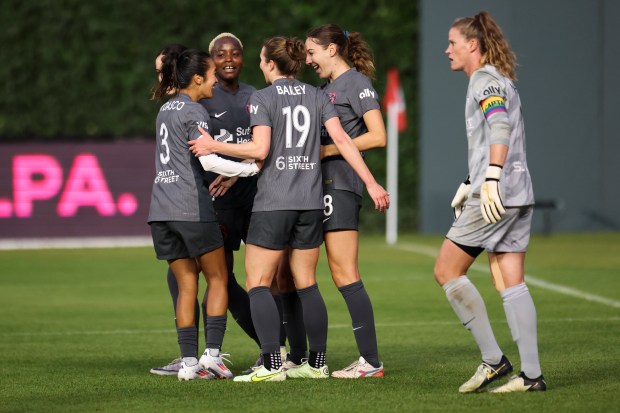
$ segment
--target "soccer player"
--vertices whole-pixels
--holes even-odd
[[[288,375],[282,369],[282,362],[278,346],[279,327],[277,310],[269,289],[282,256],[290,246],[290,266],[303,309],[303,315],[309,339],[309,359],[299,371],[297,377],[327,378],[329,373],[326,363],[327,312],[316,282],[316,269],[322,237],[323,208],[320,163],[320,127],[324,124],[346,160],[350,162],[365,184],[377,209],[384,211],[389,205],[388,194],[375,180],[363,161],[357,149],[341,126],[334,108],[322,91],[299,81],[295,77],[305,58],[304,44],[300,40],[283,37],[274,37],[265,41],[260,54],[260,68],[269,86],[254,93],[250,103],[250,110],[253,140],[245,144],[231,145],[211,140],[203,134],[203,139],[189,142],[195,155],[216,153],[243,158],[265,160],[259,179],[248,235],[245,266],[253,321],[261,343],[265,365],[249,374],[235,377],[235,382],[284,381]]]
[[[514,83],[515,77],[516,58],[500,28],[489,13],[483,11],[474,16],[457,19],[449,30],[447,54],[452,71],[463,71],[469,78],[465,110],[465,123],[467,131],[469,176],[459,187],[451,205],[454,209],[455,219],[440,249],[434,268],[435,278],[445,291],[448,300],[466,329],[471,332],[481,352],[482,362],[473,376],[458,389],[462,393],[475,392],[511,372],[513,367],[496,342],[482,297],[465,274],[481,251],[487,251],[493,282],[501,296],[510,331],[518,347],[521,363],[521,372],[503,385],[489,390],[498,393],[509,392],[546,391],[546,384],[542,375],[538,354],[536,309],[524,278],[524,262],[529,241],[534,200],[532,185],[526,159],[525,137],[520,98]]]
[[[171,55],[162,60],[160,81],[155,90],[153,97],[158,100],[172,94],[172,98],[161,106],[156,123],[157,148],[155,157],[156,175],[153,185],[148,219],[158,259],[166,260],[175,277],[178,288],[178,297],[176,305],[176,326],[182,361],[177,377],[181,380],[216,378],[232,378],[232,374],[223,363],[219,354],[226,327],[226,314],[228,301],[226,264],[221,233],[215,214],[209,190],[203,178],[204,169],[231,176],[246,176],[256,174],[259,170],[255,163],[239,163],[217,157],[207,156],[197,159],[189,152],[188,141],[199,137],[198,127],[209,130],[209,114],[197,101],[210,97],[217,80],[215,76],[215,65],[206,53],[195,50],[186,50],[179,54]],[[208,284],[208,302],[206,312],[207,348],[208,354],[198,362],[197,355],[198,343],[195,312],[199,269],[198,261]]]
[[[362,281],[358,265],[358,243],[359,213],[362,202],[363,183],[343,157],[330,134],[323,128],[321,140],[321,148],[324,201],[324,213],[323,224],[326,252],[333,280],[346,302],[352,321],[353,331],[360,355],[351,365],[332,373],[332,377],[353,379],[367,377],[381,377],[385,374],[383,364],[379,358],[372,304]],[[327,81],[321,88],[329,97],[335,107],[343,127],[359,151],[363,151],[386,146],[386,131],[378,100],[378,95],[371,82],[375,71],[372,53],[360,33],[344,31],[336,24],[326,24],[308,31],[306,42],[306,63],[315,69],[320,78]],[[289,321],[288,329],[293,327]]]

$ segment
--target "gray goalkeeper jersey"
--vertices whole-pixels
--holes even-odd
[[[500,181],[500,188],[503,204],[508,206],[534,205],[534,198],[531,179],[526,160],[526,147],[524,125],[519,94],[513,82],[508,78],[502,75],[492,66],[486,65],[473,73],[470,79],[465,108],[465,115],[468,144],[468,160],[469,174],[472,187],[468,200],[479,204],[479,199],[473,199],[474,194],[479,196],[481,186],[485,180],[486,170],[489,164],[490,151],[490,143],[507,142],[508,152]]]
[[[295,210],[314,210],[323,209],[320,157],[320,136],[321,126],[328,120],[338,115],[325,94],[321,90],[295,79],[283,78],[277,80],[271,85],[254,93],[250,102],[251,127],[261,125],[271,127],[271,141],[269,153],[258,179],[258,186],[253,211]]]
[[[192,101],[188,95],[182,94],[171,99],[161,106],[156,122],[156,137],[157,143],[155,157],[156,176],[153,183],[148,222],[157,221],[183,221],[212,222],[217,220],[209,192],[204,177],[204,170],[198,159],[190,151],[187,142],[200,136],[199,126],[209,131],[208,121],[209,116],[205,109],[198,103]]]
[[[368,132],[363,116],[367,112],[374,109],[380,109],[378,93],[374,89],[369,78],[358,72],[355,68],[351,68],[333,81],[322,86],[322,88],[327,94],[335,107],[344,130],[353,139]],[[350,165],[340,156],[323,158],[322,165],[323,179],[326,187],[353,192],[361,196],[364,186],[362,181]],[[333,144],[333,140],[329,136],[323,127],[322,134],[322,145]]]
[[[240,82],[238,91],[230,92],[216,84],[213,90],[213,96],[208,99],[199,100],[210,116],[210,123],[213,138],[222,142],[238,144],[247,142],[251,140],[250,116],[248,106],[251,95],[256,89],[249,85]],[[222,196],[215,199],[214,205],[216,210],[237,208],[251,205],[256,191],[257,176],[238,178],[237,182]],[[209,185],[218,175],[211,172],[206,173]],[[240,161],[236,158],[219,155],[223,158]]]

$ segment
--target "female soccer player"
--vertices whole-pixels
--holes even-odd
[[[213,90],[213,97],[199,101],[209,112],[214,139],[228,143],[239,144],[251,140],[250,116],[247,108],[252,94],[257,89],[239,81],[241,71],[243,67],[243,44],[233,33],[224,32],[214,37],[209,46],[209,52],[215,63],[218,82]],[[224,238],[228,275],[229,311],[240,327],[260,346],[259,340],[253,325],[251,317],[249,299],[247,293],[238,283],[233,272],[234,266],[233,251],[239,251],[241,240],[245,242],[251,214],[253,201],[256,191],[256,177],[239,178],[207,173],[216,212]],[[280,348],[286,358],[285,333],[281,331]],[[260,358],[255,366],[259,366],[262,360]],[[279,297],[275,297],[277,303],[279,304]]]
[[[161,106],[157,119],[156,175],[153,186],[148,221],[150,225],[157,257],[167,260],[177,282],[179,292],[176,308],[177,334],[181,352],[182,364],[177,376],[181,380],[213,378],[232,378],[232,373],[223,365],[219,352],[226,327],[227,295],[227,275],[222,236],[216,218],[208,188],[203,180],[203,169],[233,176],[246,176],[258,173],[256,164],[234,162],[216,157],[202,157],[198,160],[189,153],[188,140],[199,137],[198,127],[209,129],[209,115],[197,101],[211,96],[213,87],[217,81],[215,74],[215,66],[208,54],[195,50],[186,50],[179,55],[168,56],[162,61],[161,80],[154,93],[154,99],[160,99],[174,92],[175,96]],[[195,260],[198,259],[208,285],[208,297],[206,326],[208,339],[207,346],[208,354],[198,362],[197,355],[197,333],[195,317],[195,304],[197,292],[199,269]]]
[[[521,373],[513,377],[505,384],[489,391],[498,393],[547,390],[539,362],[537,339],[537,316],[533,301],[524,279],[524,260],[529,241],[534,199],[531,180],[526,160],[524,127],[519,94],[514,84],[516,58],[501,30],[490,14],[483,11],[474,16],[457,19],[450,28],[446,52],[452,71],[463,71],[469,78],[465,111],[468,146],[469,177],[459,188],[452,202],[456,218],[439,251],[434,270],[436,280],[444,289],[448,300],[464,326],[471,332],[481,351],[482,363],[472,377],[459,388],[461,393],[475,392],[512,371],[513,367],[496,342],[482,297],[465,274],[481,251],[487,251],[493,281],[502,298],[508,324],[519,351],[521,362]]]
[[[382,377],[384,373],[383,364],[379,359],[375,326],[372,304],[361,279],[358,263],[358,229],[363,187],[360,177],[353,172],[352,168],[342,157],[330,134],[323,132],[321,140],[324,205],[324,234],[327,256],[333,280],[346,302],[352,321],[353,331],[360,354],[359,359],[343,369],[332,373],[332,377],[345,378]],[[321,79],[328,80],[322,87],[335,107],[341,123],[359,151],[365,151],[386,145],[386,131],[378,100],[378,95],[371,83],[375,71],[372,53],[359,33],[344,31],[336,24],[326,24],[309,31],[305,43],[307,52],[306,63],[314,68]]]
[[[323,208],[320,163],[320,136],[321,124],[325,126],[342,154],[362,178],[377,209],[384,211],[389,205],[388,194],[375,180],[363,161],[357,149],[341,126],[334,108],[322,91],[299,81],[295,77],[305,58],[304,44],[299,40],[282,37],[274,37],[264,42],[260,57],[260,67],[269,86],[255,93],[250,102],[251,124],[253,128],[253,141],[239,145],[230,145],[208,139],[208,135],[203,135],[204,139],[189,142],[195,155],[218,153],[237,157],[265,160],[259,179],[248,236],[245,263],[253,321],[261,343],[264,360],[264,366],[245,376],[237,376],[234,381],[280,381],[286,379],[278,346],[279,329],[277,310],[269,289],[278,265],[284,252],[290,247],[290,266],[303,309],[303,315],[309,339],[310,358],[298,371],[295,377],[326,378],[329,374],[325,359],[327,332],[327,312],[316,282],[316,269],[322,237]]]

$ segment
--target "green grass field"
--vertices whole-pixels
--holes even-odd
[[[165,280],[166,264],[156,260],[151,248],[9,251],[0,251],[0,412],[120,412],[127,411],[216,412],[300,412],[405,411],[470,412],[487,411],[518,412],[606,412],[620,409],[620,232],[592,235],[533,236],[527,262],[530,289],[538,310],[540,358],[548,386],[546,393],[496,395],[487,393],[462,395],[456,390],[475,370],[481,358],[472,337],[460,324],[432,275],[435,254],[442,237],[402,236],[397,247],[388,247],[382,238],[362,236],[360,263],[364,281],[373,301],[381,356],[386,368],[386,378],[351,381],[330,380],[248,384],[225,381],[178,382],[175,377],[160,377],[149,374],[149,368],[166,363],[178,355],[171,304]],[[345,366],[357,357],[349,316],[341,296],[331,282],[323,255],[319,268],[319,284],[329,310],[328,364],[332,370]],[[508,330],[499,296],[494,292],[483,256],[469,274],[485,299],[497,339],[518,370],[518,352]],[[256,360],[257,349],[230,317],[223,350],[232,353],[233,373],[238,373]],[[237,278],[244,282],[242,258],[237,258]]]

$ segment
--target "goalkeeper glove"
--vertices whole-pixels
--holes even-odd
[[[480,195],[481,203],[480,205],[483,218],[489,224],[498,222],[506,211],[503,205],[500,194],[499,181],[501,176],[502,166],[491,164],[487,167],[486,175],[486,179],[481,188]]]
[[[459,218],[464,208],[466,200],[467,200],[471,185],[470,181],[468,176],[465,181],[460,184],[454,197],[451,203],[451,207],[453,208],[453,212],[455,220]]]

